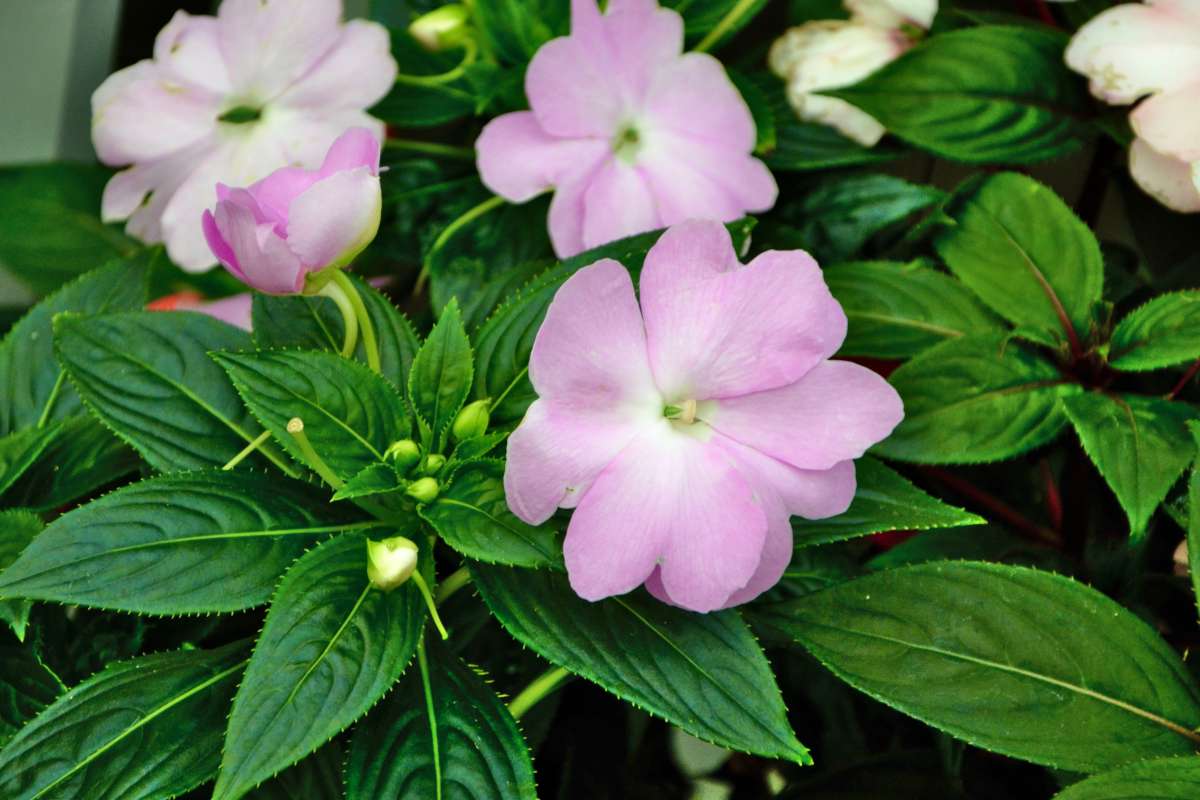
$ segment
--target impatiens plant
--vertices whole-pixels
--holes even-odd
[[[55,164],[0,168],[0,265],[38,298],[0,319],[0,798],[8,799],[509,800],[600,798],[1198,798],[1200,790],[1200,676],[1190,655],[1200,640],[1200,309],[1194,220],[1159,205],[1190,211],[1188,75],[1196,8],[1181,0],[1141,4],[731,0],[483,0],[437,7],[424,0],[373,0],[364,19],[346,20],[337,0],[224,0],[202,17],[163,4],[153,51],[102,81],[93,99],[96,154],[108,165]],[[1136,103],[1133,136],[1106,102]]]

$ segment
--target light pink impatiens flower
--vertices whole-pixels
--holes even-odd
[[[341,24],[342,0],[224,0],[215,17],[177,13],[156,39],[153,59],[141,61],[110,76],[93,94],[93,141],[100,160],[112,166],[132,165],[108,181],[101,210],[105,221],[128,220],[126,231],[145,242],[164,242],[173,261],[191,272],[206,269],[215,263],[200,231],[200,214],[211,202],[213,184],[248,185],[282,166],[316,167],[334,139],[350,127],[367,127],[381,140],[384,125],[364,112],[392,88],[397,69],[385,27],[361,20]]]
[[[770,251],[740,266],[725,227],[714,222],[688,222],[670,228],[647,254],[640,280],[640,309],[629,274],[620,263],[606,258],[577,272],[558,290],[533,345],[528,373],[538,396],[509,440],[504,484],[509,507],[531,525],[546,521],[558,508],[574,508],[564,543],[565,562],[573,590],[589,601],[624,593],[642,584],[663,601],[701,612],[744,603],[777,583],[790,559],[793,545],[789,514],[818,519],[844,512],[856,491],[854,459],[890,433],[904,415],[900,398],[884,379],[859,364],[829,360],[846,336],[846,318],[813,259],[801,251]]]
[[[245,189],[216,185],[216,211],[203,211],[203,233],[213,254],[231,273],[250,286],[266,293],[284,294],[302,292],[308,274],[346,265],[372,241],[379,227],[382,203],[379,175],[380,144],[369,131],[355,127],[334,141],[319,170],[284,167]]]
[[[1138,104],[1128,118],[1137,136],[1130,149],[1130,172],[1141,188],[1169,207],[1182,212],[1200,212],[1200,3],[1195,0],[1156,0],[1142,4],[1123,4],[1103,11],[1078,31],[1065,52],[1067,66],[1089,77],[1092,94],[1113,105]]]
[[[601,15],[595,0],[572,0],[572,34],[547,42],[535,55],[526,72],[525,88],[532,110],[505,114],[488,123],[476,144],[478,167],[485,185],[511,202],[524,202],[553,187],[555,193],[549,209],[549,232],[556,254],[565,257],[614,240],[697,217],[728,221],[772,207],[778,191],[770,171],[751,155],[757,137],[749,108],[716,59],[703,53],[683,53],[683,21],[677,12],[659,8],[655,0],[610,0],[606,13]]]

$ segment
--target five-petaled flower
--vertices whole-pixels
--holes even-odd
[[[555,193],[549,209],[549,233],[556,253],[563,258],[616,239],[697,218],[727,221],[772,207],[778,191],[770,171],[752,155],[757,133],[748,107],[717,59],[702,53],[683,53],[683,21],[677,12],[659,8],[655,0],[611,0],[603,15],[594,0],[572,0],[571,34],[548,42],[533,56],[524,83],[532,110],[505,114],[487,124],[476,145],[478,167],[485,185],[508,201],[523,202],[553,187]]]
[[[224,0],[215,17],[177,13],[156,38],[154,56],[111,75],[93,94],[93,139],[99,159],[112,166],[132,165],[108,181],[101,210],[105,221],[128,219],[127,232],[147,242],[164,242],[172,259],[187,270],[204,270],[215,263],[198,225],[202,211],[210,204],[215,182],[246,185],[285,165],[316,167],[334,139],[351,127],[365,127],[382,139],[383,124],[363,112],[391,89],[397,71],[387,30],[366,20],[341,23],[341,0]]]
[[[819,519],[844,512],[856,491],[854,459],[889,434],[904,414],[899,396],[881,376],[852,362],[829,360],[845,338],[847,320],[812,258],[800,251],[769,251],[744,266],[739,264],[727,230],[716,222],[687,222],[667,230],[646,256],[640,280],[640,309],[629,274],[620,263],[607,258],[578,271],[558,290],[533,345],[528,374],[538,396],[509,440],[505,484],[509,507],[531,525],[546,521],[558,508],[574,508],[563,547],[572,588],[589,601],[627,592],[644,583],[659,599],[700,612],[746,602],[778,582],[792,554],[790,514]]]

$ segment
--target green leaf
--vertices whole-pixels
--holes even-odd
[[[592,681],[621,698],[699,738],[726,747],[767,757],[810,763],[808,752],[796,739],[787,721],[783,702],[770,667],[749,630],[735,610],[696,615],[664,604],[641,592],[590,604],[573,593],[564,574],[545,570],[524,570],[470,563],[471,574],[491,612],[514,638],[550,661]]]
[[[1138,395],[1113,395],[1089,391],[1063,400],[1064,408],[1081,440],[1084,449],[1113,491],[1129,519],[1132,533],[1139,536],[1170,488],[1195,457],[1195,445],[1188,433],[1187,422],[1200,418],[1200,412],[1187,404]]]
[[[27,428],[0,438],[0,494],[5,491],[35,463],[58,433],[57,426],[51,427]]]
[[[1125,765],[1113,770],[1095,775],[1070,786],[1055,796],[1053,800],[1193,800],[1200,795],[1200,757],[1192,756],[1177,757],[1147,760]]]
[[[306,351],[265,351],[256,353],[219,353],[212,356],[229,375],[241,396],[254,415],[299,463],[308,463],[285,427],[292,418],[301,418],[305,434],[320,457],[343,480],[349,479],[371,464],[383,461],[383,454],[392,442],[409,437],[410,425],[408,415],[398,391],[387,381],[360,364],[331,353]]]
[[[26,507],[36,511],[56,510],[105,485],[119,480],[135,470],[141,462],[132,450],[96,419],[83,412],[61,420],[54,429],[54,434],[39,458],[0,499],[0,504]]]
[[[526,64],[543,44],[555,36],[567,34],[569,26],[569,14],[567,5],[556,0],[476,0],[472,7],[474,20],[485,43],[485,51],[490,50],[501,62],[520,65]]]
[[[1200,724],[1200,694],[1179,658],[1146,623],[1097,591],[1064,577],[1026,568],[976,562],[934,562],[871,574],[770,608],[770,624],[791,634],[840,678],[877,699],[969,743],[1010,756],[1071,771],[1093,772],[1138,759],[1193,753],[1196,743],[1192,730]]]
[[[22,509],[0,510],[0,574],[14,562],[22,552],[44,528],[44,522],[32,512]],[[0,601],[0,620],[9,626],[19,641],[24,641],[25,633],[32,604],[30,600],[13,599]],[[0,709],[4,704],[0,702]]]
[[[968,335],[989,335],[1003,331],[1000,321],[979,303],[969,290],[953,278],[915,262],[906,265],[893,262],[861,262],[845,264],[823,270],[831,292],[842,306],[848,318],[848,332],[839,354],[888,358],[908,358],[944,341]]]
[[[336,501],[397,491],[402,487],[395,468],[390,464],[378,462],[369,465],[350,479],[334,493],[332,500]]]
[[[309,756],[253,790],[244,797],[248,800],[344,800],[342,772],[346,761],[340,740],[334,739]]]
[[[940,156],[969,163],[1032,163],[1058,157],[1079,148],[1088,132],[1083,120],[1088,108],[1081,82],[1062,64],[1066,38],[1060,32],[1023,26],[982,26],[935,34],[854,86],[822,92],[849,102],[867,112],[897,137]]]
[[[1188,570],[1191,578],[1194,601],[1200,612],[1200,459],[1193,466],[1188,482],[1187,499],[1186,537],[1188,557]],[[1190,420],[1187,424],[1196,448],[1200,450],[1200,423]]]
[[[426,652],[419,655],[421,669],[409,669],[396,688],[355,730],[346,773],[346,800],[376,800],[380,798],[430,798],[451,797],[461,800],[536,800],[536,790],[529,752],[514,719],[481,675],[454,656],[445,645],[432,638],[426,639]]]
[[[245,664],[245,647],[239,643],[212,651],[187,650],[150,655],[115,663],[66,693],[18,733],[0,753],[0,795],[13,800],[144,800],[177,796],[210,779],[218,765],[223,724],[238,676]]]
[[[146,302],[148,278],[153,258],[149,253],[128,262],[120,261],[96,270],[66,285],[33,307],[9,332],[0,344],[0,384],[4,389],[0,394],[0,435],[37,425],[42,418],[52,421],[80,411],[79,401],[73,389],[60,379],[61,370],[53,355],[52,319],[56,314],[66,311],[88,314],[140,308]]]
[[[131,256],[140,248],[140,244],[100,221],[100,200],[104,185],[112,173],[100,166],[78,163],[47,163],[0,168],[0,264],[40,294],[51,292],[65,282],[114,258]]]
[[[932,561],[959,560],[985,561],[1015,564],[1057,571],[1066,571],[1073,568],[1069,559],[1059,551],[1034,544],[1027,538],[1022,538],[1002,528],[990,526],[978,527],[973,526],[924,531],[873,557],[866,565],[873,571]]]
[[[66,690],[60,681],[38,658],[31,644],[18,645],[7,642],[0,643],[0,747],[7,743],[19,730],[40,713]]]
[[[75,388],[99,420],[128,442],[155,468],[164,472],[224,465],[260,432],[223,372],[207,357],[210,351],[249,349],[252,341],[246,332],[197,312],[141,311],[85,317],[71,315],[55,318],[54,329],[56,352]],[[260,451],[270,459],[282,464],[267,446]]]
[[[749,107],[756,129],[756,141],[754,152],[760,154],[774,150],[777,145],[776,127],[774,111],[767,93],[752,79],[744,73],[727,67],[728,76]]]
[[[365,526],[320,502],[310,485],[242,470],[183,473],[157,477],[128,486],[57,518],[0,576],[0,597],[47,600],[148,614],[168,614],[234,611],[266,603],[284,570],[313,542],[336,531]]]
[[[1110,342],[1109,363],[1115,368],[1128,371],[1151,370],[1175,365],[1200,357],[1200,290],[1160,295],[1135,310],[1122,319],[1113,332]]]
[[[450,426],[471,391],[474,367],[470,341],[463,326],[456,301],[452,299],[443,311],[437,323],[418,352],[409,376],[408,393],[414,410],[420,423],[423,444],[434,452],[439,451]]]
[[[481,461],[466,464],[454,474],[453,480],[436,501],[421,508],[420,513],[446,543],[467,557],[488,563],[530,567],[563,565],[558,526],[550,523],[532,527],[517,518],[508,510],[503,483],[503,463],[494,461]]]
[[[794,519],[792,524],[796,546],[807,546],[832,542],[884,531],[941,528],[983,524],[986,520],[976,515],[946,504],[920,490],[903,477],[877,460],[867,457],[855,462],[858,484],[856,494],[849,508],[842,515],[822,520]]]
[[[872,450],[880,456],[919,463],[973,463],[1007,459],[1052,440],[1067,423],[1059,400],[1081,390],[1077,384],[1067,382],[1055,366],[1016,342],[997,337],[961,337],[931,348],[897,369],[889,379],[904,400],[905,418],[890,436]]]
[[[429,82],[428,76],[444,75],[454,69],[463,58],[463,50],[432,53],[420,46],[406,30],[391,29],[391,50],[400,68],[397,79],[388,94],[371,109],[371,114],[393,125],[412,128],[439,125],[474,114],[477,99],[469,81],[464,77],[448,80]]]
[[[703,3],[692,0],[664,0],[661,5],[678,11],[683,17],[686,36],[690,39],[703,37],[724,21],[726,26],[722,40],[735,33],[749,23],[767,5],[767,0],[707,0]]]
[[[953,272],[989,306],[1039,342],[1053,346],[1075,337],[1085,341],[1091,332],[1093,307],[1102,300],[1104,261],[1096,238],[1052,190],[1025,176],[1014,173],[1000,173],[973,183],[959,194],[945,210],[953,221],[934,241],[939,254]]]
[[[388,594],[372,588],[367,578],[366,539],[359,534],[346,534],[327,541],[298,560],[281,580],[230,715],[222,765],[212,800],[232,800],[313,751],[367,712],[385,693],[405,669],[416,650],[426,613],[423,601],[411,581]]]
[[[344,339],[344,320],[332,300],[323,296],[289,295],[278,296],[254,293],[252,313],[254,341],[262,349],[303,348],[340,353]],[[410,322],[384,295],[356,276],[349,275],[366,308],[375,331],[379,350],[381,374],[397,387],[405,387],[408,373],[419,344]],[[364,340],[360,336],[354,356],[361,363],[367,363]]]

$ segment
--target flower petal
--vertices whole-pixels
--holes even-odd
[[[355,169],[338,172],[315,183],[292,202],[288,214],[288,246],[310,271],[333,265],[343,266],[369,244],[378,231],[382,206],[380,180],[364,166]]]
[[[607,161],[596,173],[584,194],[583,241],[586,250],[629,236],[653,230],[661,226],[654,198],[644,176],[637,168],[613,158]]]
[[[298,292],[302,287],[305,273],[299,259],[288,249],[287,244],[274,232],[274,226],[269,223],[258,223],[252,210],[245,203],[243,197],[220,202],[212,216],[220,237],[234,254],[238,268],[230,271],[251,287],[268,293],[287,294]],[[248,197],[242,190],[241,195]]]
[[[797,469],[753,448],[744,445],[717,432],[713,437],[714,444],[722,448],[737,464],[740,470],[762,495],[768,494],[766,487],[770,487],[779,497],[788,513],[808,519],[820,519],[835,516],[846,511],[853,499],[856,489],[856,472],[854,462],[850,460],[840,462],[826,470],[807,470]]]
[[[645,100],[644,113],[650,129],[664,129],[682,136],[699,139],[735,152],[749,153],[756,144],[756,128],[748,106],[718,60],[707,54],[692,52],[658,68]]]
[[[1180,159],[1159,153],[1143,139],[1135,138],[1129,150],[1129,163],[1131,175],[1142,189],[1167,207],[1184,213],[1200,211],[1200,188],[1194,183],[1192,165]]]
[[[203,303],[195,307],[195,310],[247,331],[252,331],[252,293],[245,292],[210,302]]]
[[[368,108],[384,97],[393,86],[398,68],[391,54],[390,38],[386,28],[375,22],[352,20],[345,24],[333,45],[294,83],[279,95],[277,102],[290,106],[312,108],[323,112],[333,108]]]
[[[564,544],[564,555],[572,587],[584,599],[595,600],[629,591],[646,580],[660,563],[663,589],[675,604],[703,613],[721,607],[733,593],[747,584],[760,562],[767,528],[766,516],[751,487],[719,449],[677,431],[665,420],[632,442],[588,489],[571,519]]]
[[[477,165],[482,181],[490,190],[511,202],[522,203],[559,184],[568,176],[591,170],[609,151],[607,143],[596,139],[576,139],[551,136],[545,133],[532,112],[522,111],[502,115],[487,123],[476,143]]]
[[[903,406],[899,395],[884,378],[867,368],[848,361],[827,361],[818,364],[796,382],[774,389],[702,403],[697,416],[725,435],[741,443],[801,469],[827,470],[839,462],[862,456],[868,448],[887,437],[903,417]]]
[[[651,364],[658,387],[669,402],[723,398],[779,387],[793,382],[836,351],[846,334],[846,318],[839,304],[832,297],[815,262],[803,251],[766,251],[744,267],[737,262],[727,230],[716,222],[687,222],[670,228],[648,253],[641,277],[641,297]]]
[[[854,20],[866,23],[881,28],[898,29],[907,23],[927,30],[931,27],[938,8],[938,0],[844,0],[845,6],[851,13]]]
[[[678,135],[658,132],[652,136],[638,162],[639,168],[647,178],[656,199],[662,226],[670,226],[692,218],[731,222],[750,212],[764,212],[774,205],[778,192],[777,184],[769,169],[760,161],[745,153]]]
[[[220,50],[219,31],[216,18],[209,16],[194,16],[179,10],[156,37],[154,45],[154,60],[160,69],[177,80],[190,83],[218,94],[228,94],[231,90],[228,73]]]
[[[340,36],[341,0],[223,0],[217,12],[221,50],[236,94],[261,103],[272,100],[310,70],[337,42]]]
[[[327,177],[339,171],[366,167],[372,175],[379,175],[381,148],[380,142],[368,128],[356,127],[346,131],[333,142],[325,156],[318,173],[319,177]]]
[[[1140,103],[1131,114],[1129,119],[1136,135],[1159,153],[1187,162],[1200,161],[1200,79],[1193,73],[1191,84],[1165,93],[1156,94]]]

